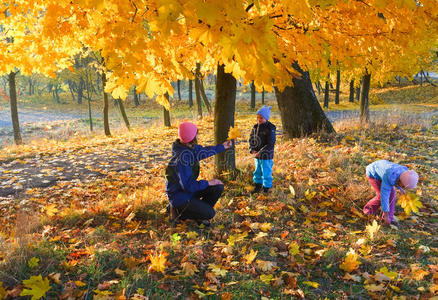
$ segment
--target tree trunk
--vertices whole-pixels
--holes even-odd
[[[180,87],[181,83],[180,85],[181,81],[179,80],[177,80],[177,89],[179,101],[181,101],[181,92]]]
[[[254,82],[253,80],[250,85],[251,93],[251,99],[250,106],[252,110],[255,110],[256,102],[255,104],[256,96],[256,92]]]
[[[295,62],[293,67],[302,74],[301,78],[293,78],[293,86],[287,86],[281,93],[276,87],[275,90],[278,106],[280,110],[281,118],[283,129],[289,138],[302,137],[322,130],[329,133],[335,132],[334,128],[324,113],[314,92],[308,72],[304,72]],[[328,82],[326,82],[326,86],[328,86]]]
[[[200,84],[198,75],[200,68],[200,63],[198,63],[196,64],[195,83],[195,91],[196,99],[198,114],[198,119],[202,119],[202,105],[200,91]]]
[[[165,109],[167,108],[163,106],[164,125],[167,127],[170,127],[171,125],[170,117],[170,113],[169,110]],[[166,95],[165,95],[168,101],[169,101],[169,96],[166,92]]]
[[[200,90],[202,98],[206,107],[208,111],[208,112],[210,116],[212,112],[212,108],[210,103],[205,92],[204,86],[203,84],[203,80],[201,79],[199,80],[200,84]]]
[[[33,95],[33,88],[32,79],[30,75],[28,79],[29,86],[28,95]]]
[[[324,103],[324,107],[327,108],[328,108],[329,102],[329,82],[327,81],[325,82],[325,86]]]
[[[356,101],[359,101],[360,99],[360,84],[356,89]]]
[[[92,116],[91,105],[91,101],[90,97],[87,97],[88,104],[89,118],[90,127],[90,131],[93,132],[93,125]]]
[[[101,75],[102,81],[102,87],[104,99],[103,119],[104,123],[104,132],[106,136],[111,136],[110,128],[109,123],[109,106],[108,95],[105,91],[106,81],[106,74],[103,70]]]
[[[82,104],[83,93],[84,85],[85,85],[83,77],[81,75],[79,84],[78,89],[78,95],[77,102],[78,104]]]
[[[340,88],[340,70],[337,70],[337,74],[336,87],[335,100],[335,104],[339,104]]]
[[[13,128],[14,137],[14,141],[16,145],[19,145],[23,143],[19,124],[18,111],[17,98],[16,87],[16,83],[15,79],[16,73],[14,72],[10,72],[8,76],[9,84],[10,105],[11,111],[11,117]]]
[[[218,65],[217,70],[217,75],[215,96],[214,121],[214,126],[215,144],[217,144],[225,142],[228,136],[229,127],[234,126],[234,120],[236,96],[236,79],[230,74],[225,72],[224,65]],[[215,167],[218,174],[228,170],[232,171],[236,169],[235,162],[235,151],[234,146],[215,156]]]
[[[351,80],[350,82],[349,97],[349,102],[354,102],[354,80]]]
[[[131,129],[130,124],[125,110],[123,100],[122,101],[119,97],[117,100],[120,111],[121,114],[125,124],[129,132]]]
[[[140,105],[139,100],[139,96],[136,91],[136,86],[134,86],[134,91],[133,89],[134,97],[134,103],[136,107]]]
[[[74,89],[73,84],[71,81],[68,81],[69,90],[70,90],[73,102],[76,100],[74,93]]]
[[[368,123],[369,121],[369,98],[370,82],[371,74],[367,73],[364,77],[363,75],[361,90],[360,101],[360,122],[363,123]]]
[[[263,86],[262,91],[262,105],[266,104],[265,103],[265,91]]]
[[[192,80],[189,80],[189,105],[190,109],[193,105],[193,84]]]

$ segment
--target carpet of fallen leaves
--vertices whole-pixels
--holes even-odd
[[[438,121],[436,117],[414,124],[377,124],[362,129],[352,124],[338,128],[338,135],[326,135],[290,140],[278,135],[274,165],[274,186],[269,195],[250,196],[253,161],[248,153],[246,141],[254,116],[237,115],[235,128],[244,135],[236,140],[238,175],[233,180],[230,174],[222,174],[226,192],[217,205],[217,214],[210,228],[203,228],[189,221],[172,228],[166,212],[167,199],[164,193],[164,169],[177,129],[152,126],[146,130],[138,128],[111,138],[97,136],[92,139],[76,138],[64,143],[51,141],[2,151],[0,157],[10,163],[10,172],[20,178],[20,161],[48,164],[47,177],[61,179],[54,183],[33,188],[23,185],[14,197],[0,198],[0,298],[28,295],[33,298],[137,299],[180,298],[235,299],[324,298],[425,299],[436,297],[438,292],[438,136]],[[362,214],[362,207],[373,195],[364,175],[366,164],[378,159],[388,159],[411,167],[420,173],[420,184],[416,192],[423,206],[418,212],[407,216],[401,207],[397,207],[398,226],[385,227]],[[199,122],[201,145],[212,144],[213,120],[208,117]],[[77,164],[93,173],[89,180],[73,175],[62,179]],[[201,163],[201,178],[213,178],[213,162],[211,158]],[[9,173],[4,174],[13,188],[20,184],[19,179],[11,180]],[[96,157],[101,160],[98,168],[90,160]],[[11,151],[20,158],[11,161]],[[272,123],[280,125],[280,121],[274,118]],[[86,155],[93,152],[99,154],[92,157]]]

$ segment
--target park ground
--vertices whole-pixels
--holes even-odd
[[[20,108],[31,116],[23,131],[26,145],[11,146],[10,129],[1,128],[0,179],[0,296],[18,297],[23,291],[40,292],[46,298],[126,299],[186,299],[287,299],[292,298],[327,299],[428,299],[438,296],[438,97],[437,88],[428,85],[378,89],[371,96],[371,124],[364,127],[358,123],[357,103],[348,103],[344,94],[339,105],[330,104],[327,114],[337,130],[337,135],[320,134],[306,138],[287,140],[281,133],[281,124],[273,95],[267,94],[267,103],[274,106],[272,121],[279,128],[274,169],[274,187],[269,195],[250,196],[253,162],[247,151],[246,140],[255,117],[247,100],[238,100],[236,126],[244,135],[236,141],[238,175],[221,174],[226,191],[217,205],[217,214],[210,229],[188,222],[172,227],[168,221],[163,175],[171,144],[176,137],[178,120],[195,118],[195,110],[189,110],[186,103],[174,101],[172,128],[161,126],[161,108],[150,101],[135,107],[128,101],[126,105],[133,128],[128,132],[119,120],[117,109],[112,107],[112,138],[103,136],[101,116],[96,114],[96,132],[89,134],[85,104],[80,109],[74,104],[53,104],[51,99],[39,101],[28,98]],[[423,206],[418,213],[407,215],[401,207],[397,208],[398,227],[370,227],[373,220],[362,214],[362,207],[373,195],[364,175],[365,166],[376,159],[388,159],[408,166],[420,173],[420,183],[416,192]],[[200,129],[200,144],[213,144],[213,119],[208,116],[197,122]],[[210,158],[201,163],[201,178],[214,178],[214,160]],[[40,275],[31,288],[25,280]],[[356,253],[354,261],[346,261],[347,253]],[[100,111],[98,104],[93,103],[93,111]]]

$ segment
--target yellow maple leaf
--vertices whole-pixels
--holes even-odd
[[[420,268],[414,269],[411,273],[410,277],[418,281],[423,279],[425,276],[429,275],[429,272]]]
[[[188,262],[185,262],[181,264],[183,270],[186,276],[191,276],[195,274],[195,272],[199,272],[196,265],[192,263]]]
[[[241,137],[242,135],[240,130],[236,127],[230,127],[228,134],[228,140],[236,139]]]
[[[373,221],[372,225],[367,225],[366,227],[366,231],[368,234],[370,238],[370,240],[373,240],[375,236],[380,228],[380,225],[375,221],[377,220],[373,220]]]
[[[41,275],[37,275],[39,276],[32,276],[27,280],[23,280],[23,284],[28,289],[23,289],[23,290],[20,294],[20,296],[32,296],[31,300],[36,300],[41,298],[45,296],[46,292],[50,290],[51,289],[48,278],[46,277],[43,279]]]
[[[47,215],[47,216],[51,217],[55,215],[58,211],[57,207],[56,209],[56,204],[51,204],[49,205],[45,207],[44,206],[44,210]]]
[[[350,249],[350,251],[348,252],[344,261],[340,266],[340,268],[349,273],[353,271],[362,263],[358,261],[357,262],[358,254],[355,253],[354,250]]]
[[[40,260],[38,258],[34,257],[32,257],[28,262],[28,266],[31,268],[33,268],[37,266],[38,266],[38,264]]]
[[[422,207],[423,206],[421,202],[420,203],[419,198],[416,194],[410,193],[409,193],[402,195],[400,198],[399,203],[404,210],[406,214],[406,215],[410,215],[412,211],[416,213],[418,213],[418,209]]]
[[[256,262],[258,266],[261,270],[265,272],[268,271],[272,270],[275,267],[276,263],[271,261],[269,261],[257,260]]]
[[[266,275],[262,274],[261,276],[260,274],[260,280],[266,284],[269,285],[270,283],[273,279],[273,275],[271,274]]]
[[[289,245],[289,252],[291,255],[295,255],[299,253],[299,246],[297,242],[295,241]]]
[[[393,280],[397,278],[398,277],[398,273],[393,271],[390,271],[386,268],[388,267],[383,267],[377,271],[376,270],[376,274],[382,274],[384,275],[391,280]]]
[[[148,272],[157,271],[155,272],[160,272],[164,273],[166,267],[165,265],[167,261],[165,257],[166,255],[165,253],[161,252],[160,253],[160,254],[153,255],[149,255],[149,256],[151,263],[151,264],[148,269]]]
[[[308,281],[304,281],[303,284],[316,288],[320,287],[319,286],[319,283],[315,282]]]
[[[378,285],[374,284],[369,284],[371,285],[364,285],[365,289],[367,289],[369,291],[376,292],[383,291],[385,289],[385,285],[383,284]]]
[[[6,299],[7,293],[4,287],[3,286],[3,282],[0,282],[0,298],[1,300]]]
[[[246,263],[247,264],[251,264],[257,255],[258,251],[254,251],[252,248],[249,254],[248,254],[243,257]]]
[[[270,230],[271,230],[272,224],[270,223],[264,223],[260,225],[260,230],[264,231],[262,232],[266,232]]]

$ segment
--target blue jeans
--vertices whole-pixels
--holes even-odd
[[[272,159],[268,160],[266,160],[255,158],[255,170],[253,173],[253,181],[257,184],[263,184],[263,186],[267,188],[271,188],[272,186],[273,179],[272,175],[273,161]]]

